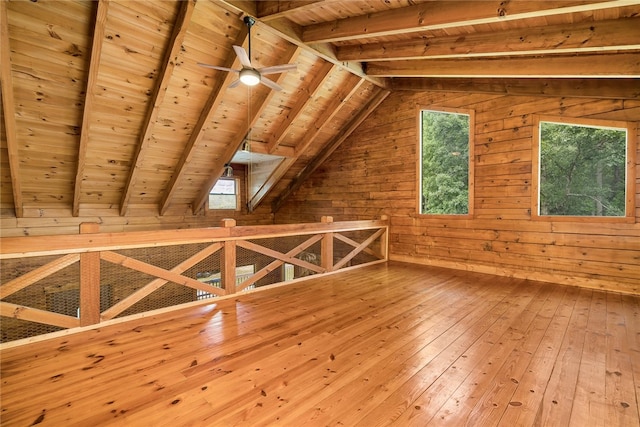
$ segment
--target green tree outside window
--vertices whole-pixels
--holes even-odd
[[[421,176],[421,214],[446,214],[460,215],[469,213],[469,176],[470,116],[466,114],[423,110],[421,114],[421,127],[422,131],[421,140],[422,161]]]
[[[626,129],[620,129],[547,122],[540,122],[540,180],[539,185],[540,215],[561,216],[598,216],[625,217],[626,161],[627,134]]]

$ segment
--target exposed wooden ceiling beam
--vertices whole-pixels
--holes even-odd
[[[0,83],[3,113],[8,156],[12,188],[15,214],[17,218],[23,217],[23,202],[19,170],[19,166],[16,118],[15,102],[13,90],[12,67],[8,29],[7,2],[1,0],[0,5],[0,73],[1,79]]]
[[[77,167],[74,190],[74,196],[72,208],[72,216],[79,216],[79,208],[86,163],[86,158],[89,141],[90,125],[94,110],[93,106],[96,94],[95,89],[98,77],[100,61],[103,43],[109,5],[109,0],[98,0],[91,52],[91,57],[89,66],[84,107],[82,120]]]
[[[589,54],[574,56],[550,55],[542,57],[516,57],[453,59],[435,59],[408,61],[374,62],[368,64],[367,73],[374,76],[389,77],[548,77],[566,78],[575,77],[618,77],[635,78],[640,77],[640,54],[634,52],[621,54]]]
[[[566,0],[568,1],[511,1],[507,2],[485,1],[463,1],[425,2],[417,5],[311,25],[303,27],[302,42],[308,43],[331,42],[401,34],[411,32],[493,23],[533,17],[542,17],[568,13],[589,11],[638,4],[638,0],[584,1]]]
[[[269,153],[273,153],[280,144],[295,121],[305,108],[313,99],[331,75],[332,70],[336,67],[334,64],[321,60],[323,63],[316,72],[314,77],[309,86],[304,88],[303,91],[296,94],[296,103],[291,109],[282,123],[267,143],[268,147]]]
[[[184,38],[196,4],[196,0],[188,0],[180,3],[179,10],[175,20],[173,30],[165,54],[160,72],[155,84],[143,126],[143,130],[137,146],[124,190],[120,205],[120,215],[125,215],[132,190],[136,182],[139,169],[139,164],[148,148],[157,118],[160,107],[164,101],[165,96],[175,67],[177,58],[180,52]]]
[[[256,2],[257,15],[256,16],[263,21],[280,18],[295,13],[299,13],[313,7],[317,7],[318,3],[328,4],[332,2],[329,0],[290,0],[286,1],[282,0],[265,0]]]
[[[632,18],[581,23],[570,25],[562,25],[472,34],[462,36],[432,37],[411,41],[349,45],[337,47],[336,56],[340,61],[359,61],[363,62],[435,58],[545,54],[640,49],[640,18]]]
[[[296,161],[308,148],[322,130],[327,127],[332,118],[336,116],[344,106],[357,92],[365,80],[351,76],[351,81],[343,85],[340,89],[340,93],[336,94],[328,105],[323,110],[322,114],[315,120],[312,128],[307,131],[304,138],[295,148],[295,155],[291,158],[285,159],[276,169],[271,175],[267,181],[254,196],[249,201],[248,208],[251,213],[269,192],[293,165]]]
[[[160,215],[164,215],[169,206],[177,188],[177,185],[186,170],[196,148],[204,136],[204,132],[212,117],[222,101],[226,88],[230,84],[237,78],[235,73],[225,72],[225,77],[222,79],[214,79],[214,85],[190,136],[168,184],[162,197],[159,208]],[[223,66],[229,68],[238,69],[241,65],[233,49],[231,49]],[[241,46],[246,49],[248,44],[248,33],[247,28],[243,26],[233,44]]]
[[[505,79],[477,78],[473,79],[463,78],[406,78],[402,77],[391,79],[390,89],[394,90],[425,91],[438,91],[472,93],[485,93],[511,95],[576,97],[590,98],[629,99],[640,100],[640,79],[529,79],[525,78]]]
[[[253,140],[249,142],[252,153],[273,155],[285,157],[294,157],[295,151],[293,147],[289,147],[280,145],[276,147],[274,151],[270,151],[268,147],[267,143],[259,141]]]
[[[213,186],[222,174],[225,164],[231,161],[231,160],[246,138],[245,134],[240,134],[234,143],[228,145],[226,150],[216,163],[212,165],[210,177],[201,189],[199,194],[193,203],[193,210],[194,214],[200,211],[203,207]],[[252,97],[255,101],[256,107],[250,109],[251,115],[244,129],[251,129],[259,118],[263,111],[269,104],[276,92],[272,90],[258,92],[258,94]],[[289,63],[294,62],[301,52],[301,49],[294,45],[289,47],[289,54],[285,56],[285,63]],[[286,73],[281,73],[275,81],[275,82],[281,85],[286,77]]]
[[[299,189],[306,180],[355,130],[384,100],[391,92],[380,88],[377,93],[373,96],[367,104],[331,142],[309,163],[305,167],[279,196],[272,202],[272,213],[277,212],[289,196]]]

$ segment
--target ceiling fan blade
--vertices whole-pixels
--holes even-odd
[[[230,84],[229,84],[228,88],[233,88],[237,87],[241,83],[240,79],[238,79],[234,81]]]
[[[225,67],[216,66],[208,64],[200,63],[198,63],[198,65],[203,67],[210,68],[222,71],[233,72],[239,73],[239,70],[237,70]]]
[[[240,46],[234,45],[233,44],[233,48],[239,60],[243,67],[252,68],[253,68],[251,64],[250,59],[245,50],[245,49]]]
[[[276,91],[281,91],[282,89],[282,87],[276,83],[269,79],[263,77],[262,79],[261,77],[260,83]]]
[[[257,70],[263,75],[276,74],[277,74],[289,71],[294,70],[298,67],[296,64],[283,64],[285,65],[280,65],[265,67]]]

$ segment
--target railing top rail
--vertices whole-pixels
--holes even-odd
[[[183,229],[84,234],[48,236],[32,236],[0,238],[0,259],[6,259],[23,257],[77,253],[136,248],[165,246],[233,240],[267,238],[335,232],[341,232],[374,229],[388,226],[388,220],[384,218],[380,220],[370,220],[270,225],[242,226],[229,226],[193,229]]]

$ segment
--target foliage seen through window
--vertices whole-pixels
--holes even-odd
[[[422,197],[421,206],[421,214],[469,214],[469,177],[470,115],[464,114],[423,110],[421,114],[421,193]]]
[[[626,160],[626,129],[620,129],[547,122],[540,122],[540,203],[539,214],[555,216],[607,216],[614,217],[625,216]]]

